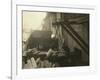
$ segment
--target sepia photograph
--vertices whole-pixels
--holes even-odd
[[[80,13],[54,12],[33,11],[29,10],[23,10],[21,15],[22,19],[22,69],[30,69],[45,68],[49,68],[68,67],[72,67],[89,66],[89,55],[90,57],[89,50],[89,14],[85,13]]]

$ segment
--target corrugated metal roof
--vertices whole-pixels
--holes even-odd
[[[32,32],[31,37],[34,38],[51,38],[51,36],[52,32],[50,31],[44,31],[36,30]]]

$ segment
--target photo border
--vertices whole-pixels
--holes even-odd
[[[11,55],[12,56],[12,69],[11,69],[12,80],[14,80],[18,76],[18,54],[17,53],[19,52],[17,51],[18,49],[17,49],[18,48],[18,41],[17,41],[18,35],[17,32],[18,32],[17,26],[19,25],[17,24],[18,22],[17,21],[18,21],[18,17],[17,16],[19,15],[17,14],[18,12],[17,11],[18,11],[18,6],[33,6],[33,7],[72,8],[72,9],[87,9],[87,10],[93,10],[93,12],[95,11],[95,8],[92,7],[92,8],[89,7],[89,8],[85,8],[83,7],[83,8],[80,7],[74,8],[74,7],[68,7],[67,5],[66,7],[62,7],[62,6],[60,7],[60,6],[43,6],[43,5],[22,5],[22,4],[18,4],[16,5],[16,10],[15,11],[16,11],[16,22],[15,23],[16,23],[16,57],[17,57],[16,59],[16,62],[15,63],[16,63],[16,70],[14,70],[15,68],[14,67],[15,67],[15,65],[13,65],[13,60],[15,61],[13,57],[14,54]],[[15,18],[14,16],[12,16],[12,20]],[[14,14],[12,10],[12,14]],[[13,29],[12,29],[12,33],[13,33]],[[12,42],[12,46],[13,46],[13,42]],[[12,24],[12,26],[14,25]],[[12,36],[12,38],[14,37]],[[89,27],[90,28],[90,26]],[[13,39],[12,40],[13,41]],[[12,52],[13,53],[13,51]],[[96,68],[95,69],[96,70]],[[90,14],[89,14],[90,15]],[[95,16],[95,15],[94,15]],[[14,17],[14,18],[13,18]],[[13,21],[12,21],[13,22]],[[95,22],[94,22],[95,23]],[[89,29],[90,30],[90,29]],[[90,43],[89,43],[90,44]],[[12,48],[13,49],[13,48]],[[15,74],[16,73],[16,74]]]

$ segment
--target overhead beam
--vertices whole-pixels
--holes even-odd
[[[68,33],[78,44],[89,56],[89,45],[85,43],[85,42],[77,33],[71,26],[68,22],[57,22],[53,24],[56,25],[60,25],[67,31],[65,32],[69,32]]]

